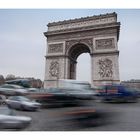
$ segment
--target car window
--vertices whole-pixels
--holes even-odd
[[[135,92],[137,91],[133,88],[128,87],[124,87],[124,90],[127,92]]]
[[[8,99],[18,101],[20,99],[16,96],[13,96]]]
[[[22,101],[29,101],[31,100],[27,98],[22,96],[18,96],[18,99]]]

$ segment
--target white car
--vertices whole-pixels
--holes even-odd
[[[30,99],[23,96],[13,96],[9,97],[6,101],[6,102],[8,106],[9,107],[15,109],[26,110],[30,111],[34,111],[38,110],[41,106],[41,104],[35,101],[30,100]]]
[[[1,106],[0,109],[0,130],[7,129],[22,129],[26,128],[31,122],[33,120],[29,117],[23,116],[15,116],[12,111],[12,110],[5,106]]]

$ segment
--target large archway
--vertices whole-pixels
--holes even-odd
[[[117,13],[111,13],[97,16],[88,17],[77,19],[62,21],[51,23],[48,24],[48,31],[43,34],[47,37],[47,53],[46,58],[45,77],[44,86],[45,88],[52,87],[56,86],[55,82],[59,79],[76,79],[76,69],[77,59],[80,54],[85,53],[89,53],[91,58],[91,87],[102,84],[111,83],[120,83],[119,76],[119,67],[118,60],[119,54],[117,42],[119,38],[119,34],[120,24],[117,20]]]
[[[76,75],[77,61],[78,56],[82,54],[83,53],[89,53],[90,54],[91,53],[89,47],[87,45],[80,43],[78,43],[74,45],[68,50],[69,62],[68,66],[69,65],[68,67],[69,69],[68,68],[69,74],[68,80],[69,79],[76,79]]]
[[[79,81],[86,81],[90,83],[91,83],[91,57],[89,53],[83,53],[79,55],[77,59],[76,72],[76,80]]]

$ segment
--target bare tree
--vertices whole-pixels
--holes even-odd
[[[31,86],[32,87],[37,88],[41,88],[42,86],[43,85],[41,80],[40,79],[30,78]]]
[[[5,80],[12,80],[16,79],[15,75],[11,74],[9,74],[7,75]]]
[[[2,75],[0,75],[0,85],[4,84],[5,82],[4,76]]]

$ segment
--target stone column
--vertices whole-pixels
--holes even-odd
[[[65,71],[66,65],[66,58],[64,54],[64,43],[62,42],[51,42],[51,43],[49,42],[47,46],[48,46],[48,48],[46,58],[45,76],[44,87],[46,88],[53,87],[57,87],[58,83],[57,83],[59,79],[65,79],[65,77],[66,69]]]

